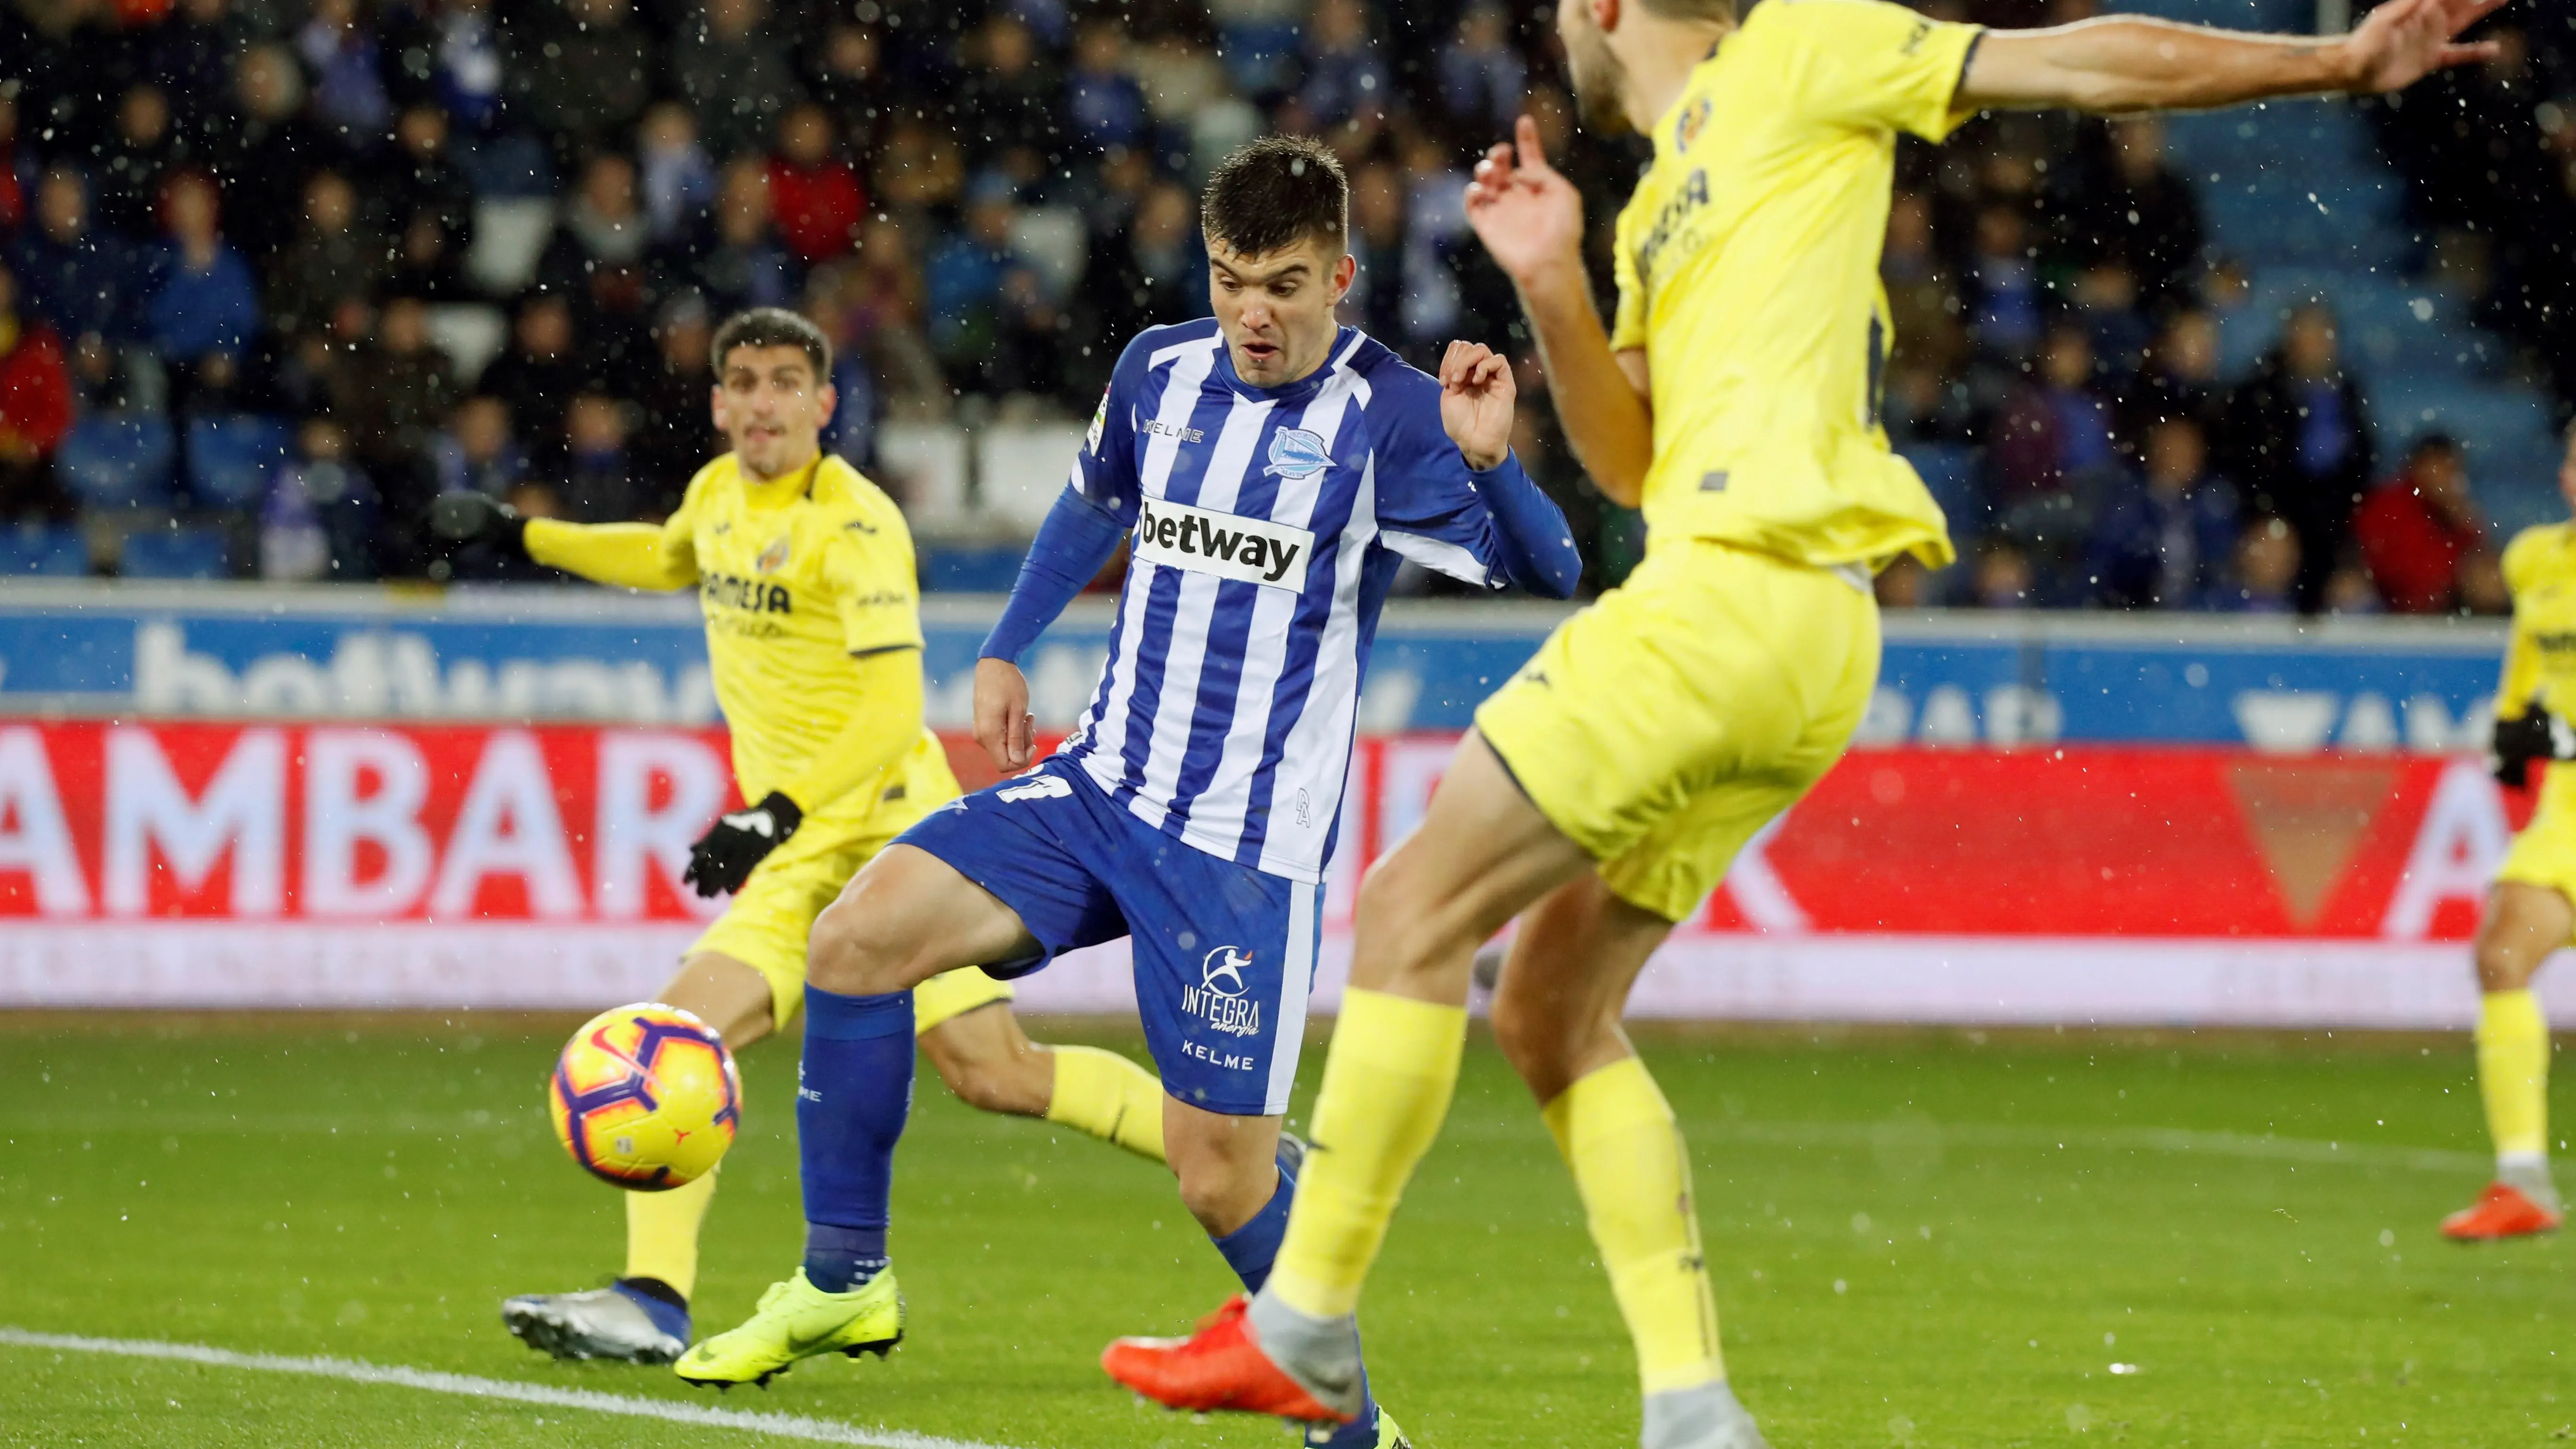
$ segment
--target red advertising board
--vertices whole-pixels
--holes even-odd
[[[1977,1019],[2453,1023],[2473,1002],[2461,944],[2527,798],[2499,791],[2471,759],[2388,755],[2269,756],[2222,749],[2072,748],[2013,751],[1857,751],[1740,859],[1728,882],[1640,983],[1640,1009],[1677,1014]],[[587,1005],[649,993],[711,908],[677,886],[690,842],[732,797],[721,731],[622,729],[0,722],[0,1004]],[[1362,740],[1345,809],[1323,996],[1335,994],[1355,874],[1417,822],[1455,739],[1411,735]],[[1048,972],[1023,988],[1031,1006],[1116,1010],[1128,1000],[1115,952]],[[950,744],[970,784],[991,776],[970,741]]]

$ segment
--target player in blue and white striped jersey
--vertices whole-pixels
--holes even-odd
[[[817,924],[811,944],[799,1117],[809,1235],[805,1265],[747,1324],[691,1350],[677,1370],[697,1383],[760,1379],[805,1355],[886,1343],[901,1327],[884,1246],[892,1161],[913,1073],[909,988],[952,964],[1025,975],[1067,948],[1130,937],[1140,1011],[1165,1090],[1165,1146],[1185,1203],[1249,1287],[1267,1278],[1295,1185],[1277,1149],[1316,963],[1321,896],[1351,754],[1357,699],[1387,586],[1406,558],[1476,585],[1569,597],[1580,565],[1563,517],[1508,452],[1515,396],[1509,362],[1479,346],[1453,344],[1435,380],[1332,316],[1356,269],[1344,246],[1346,187],[1333,155],[1315,142],[1272,137],[1239,150],[1212,178],[1204,207],[1214,318],[1146,331],[1129,346],[977,670],[977,734],[1007,771],[1032,763],[1027,687],[1015,661],[1129,537],[1131,559],[1107,669],[1073,737],[1034,772],[956,801],[909,830],[864,870]],[[1373,1408],[1320,1443],[1393,1446],[1402,1436]]]

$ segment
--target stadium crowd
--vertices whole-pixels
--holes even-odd
[[[711,323],[745,304],[796,306],[835,338],[842,405],[831,445],[867,466],[884,423],[1087,416],[1127,335],[1206,310],[1194,190],[1219,155],[1268,128],[1323,135],[1351,168],[1358,277],[1346,318],[1420,362],[1461,336],[1522,355],[1521,453],[1580,528],[1590,589],[1617,582],[1643,548],[1638,521],[1593,493],[1555,435],[1509,288],[1464,225],[1465,165],[1525,107],[1588,199],[1605,298],[1611,222],[1641,153],[1578,133],[1544,10],[1530,0],[1139,0],[1114,8],[1064,0],[10,0],[0,14],[0,522],[76,544],[19,550],[11,567],[305,579],[407,578],[439,573],[416,520],[440,489],[481,488],[531,513],[592,521],[658,515],[713,448],[704,402]],[[2195,187],[2166,160],[2160,122],[1984,117],[1944,149],[1907,143],[1885,253],[1896,346],[1885,373],[1886,422],[1949,508],[1964,560],[1939,574],[1900,564],[1880,584],[1889,604],[2492,613],[2507,603],[2458,444],[2437,434],[2383,457],[2364,384],[2346,365],[2329,298],[2295,310],[2250,378],[2221,379],[2215,314],[2242,304],[2243,271],[2211,251]],[[2564,53],[2523,43],[2505,64],[2453,81],[2465,102],[2385,113],[2387,146],[2487,297],[2487,315],[2575,391],[2575,109],[2534,104],[2576,90]],[[2093,0],[1925,0],[1929,11],[2013,25],[2081,18]],[[450,339],[479,314],[498,350],[460,358]],[[477,229],[533,214],[541,229],[506,248]],[[2461,185],[2485,154],[2509,184]]]

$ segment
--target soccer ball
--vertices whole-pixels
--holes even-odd
[[[550,1082],[550,1110],[557,1136],[578,1165],[605,1181],[632,1190],[657,1191],[680,1187],[711,1171],[735,1139],[741,1094],[735,1064],[720,1035],[689,1011],[659,1003],[639,1003],[607,1011],[583,1025],[564,1047]]]

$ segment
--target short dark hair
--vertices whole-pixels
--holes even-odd
[[[1267,255],[1312,237],[1328,238],[1337,246],[1347,231],[1348,183],[1340,160],[1320,142],[1306,137],[1279,135],[1257,139],[1230,153],[1213,172],[1202,199],[1202,224],[1208,236],[1247,256]]]
[[[775,307],[757,307],[733,314],[715,332],[711,348],[711,368],[721,377],[728,354],[738,348],[796,347],[804,352],[818,381],[830,378],[832,363],[831,343],[818,326],[792,311]]]
[[[2416,438],[2406,452],[2410,463],[2435,454],[2446,454],[2456,457],[2464,455],[2464,449],[2459,439],[2451,433],[2437,429],[2425,432]]]

